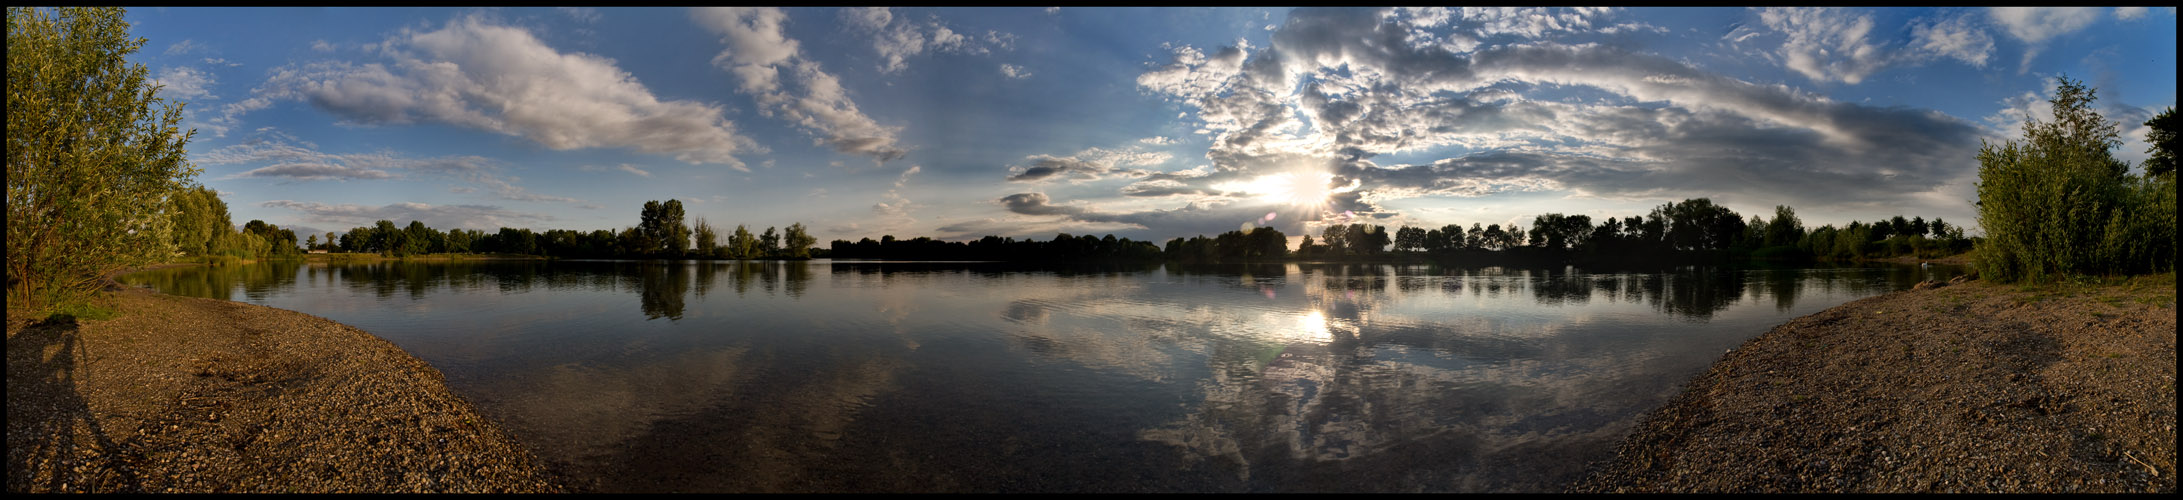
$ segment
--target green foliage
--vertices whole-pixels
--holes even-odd
[[[727,257],[733,259],[755,259],[760,257],[759,241],[748,229],[745,225],[739,224],[733,233],[729,236]]]
[[[2147,136],[2147,141],[2150,145],[2147,151],[2151,155],[2144,164],[2147,175],[2156,178],[2169,177],[2175,170],[2179,146],[2177,140],[2179,126],[2183,126],[2179,121],[2172,106],[2144,123],[2150,130]]]
[[[88,300],[78,300],[65,303],[55,308],[45,320],[49,322],[67,322],[79,320],[108,320],[119,316],[119,312],[114,308],[98,304]]]
[[[186,163],[184,146],[194,133],[177,129],[183,106],[157,97],[157,87],[146,79],[147,68],[125,61],[145,40],[129,36],[122,8],[7,8],[7,230],[9,303],[35,309],[70,291],[90,289],[106,273],[171,258],[174,246],[168,207],[199,170]]]
[[[695,230],[696,245],[692,253],[700,257],[711,257],[715,255],[715,249],[718,245],[718,232],[701,217],[696,219]]]
[[[2076,275],[2160,272],[2174,267],[2174,183],[2130,175],[2127,164],[2114,158],[2109,151],[2120,144],[2118,127],[2091,108],[2097,91],[2065,77],[2058,77],[2051,121],[2032,120],[2025,125],[2023,140],[1984,145],[1980,152],[1980,181],[1977,186],[1979,223],[1988,233],[1976,261],[1982,276],[2001,282],[2048,282]]]
[[[785,257],[800,259],[810,257],[811,247],[817,243],[816,238],[810,235],[801,222],[793,224],[786,229],[784,237],[786,246]]]

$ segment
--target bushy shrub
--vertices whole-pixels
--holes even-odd
[[[2062,76],[2052,102],[2052,121],[2033,120],[2025,124],[2023,140],[1986,145],[1981,149],[1978,215],[1987,235],[1975,259],[1982,276],[1999,281],[2051,281],[2074,275],[2158,272],[2174,268],[2174,183],[2131,175],[2127,164],[2114,158],[2108,150],[2120,145],[2118,128],[2091,108],[2096,92]]]

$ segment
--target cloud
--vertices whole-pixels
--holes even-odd
[[[1838,81],[1856,84],[1885,66],[1887,57],[1883,50],[1866,39],[1875,25],[1870,14],[1853,14],[1846,9],[1832,8],[1789,8],[1776,7],[1763,9],[1759,15],[1765,25],[1789,36],[1780,49],[1787,67],[1816,81]]]
[[[601,14],[596,8],[584,7],[557,7],[558,11],[579,22],[588,24],[595,23],[602,18]]]
[[[210,87],[216,83],[216,78],[210,73],[192,67],[180,66],[164,69],[154,80],[153,84],[163,86],[160,92],[164,97],[174,99],[217,99],[211,92]]]
[[[2098,19],[2101,9],[2093,7],[1989,7],[1988,12],[1993,21],[2001,26],[2012,36],[2031,44],[2039,44],[2053,37],[2077,31],[2088,26]]]
[[[328,204],[287,200],[271,200],[259,204],[264,207],[286,209],[301,213],[304,221],[345,228],[374,225],[378,220],[394,221],[398,226],[406,225],[408,221],[420,221],[429,227],[443,230],[457,228],[488,231],[503,227],[524,227],[555,219],[549,215],[518,212],[491,205],[434,205],[413,202],[395,203],[376,207],[351,204]]]
[[[1033,74],[1022,66],[1004,63],[1000,65],[1000,70],[1003,75],[1012,79],[1021,79],[1030,77]]]
[[[2092,7],[1991,7],[1986,10],[1990,18],[2012,36],[2028,44],[2020,60],[2018,74],[2028,72],[2031,63],[2042,50],[2047,40],[2085,28],[2098,19],[2101,9]]]
[[[332,52],[336,50],[336,47],[332,44],[322,39],[312,41],[310,47],[313,51],[322,52]]]
[[[1974,24],[1969,16],[1952,16],[1935,22],[1912,24],[1913,42],[1909,48],[1927,57],[1947,57],[1959,60],[1974,66],[1983,67],[1995,46],[1992,38],[1979,26]]]
[[[191,156],[193,161],[202,165],[263,165],[256,168],[227,176],[222,179],[264,178],[288,183],[328,180],[340,181],[359,180],[365,181],[404,179],[411,173],[469,182],[484,188],[496,198],[517,201],[581,203],[579,199],[534,193],[514,184],[519,178],[504,178],[494,172],[501,170],[499,162],[483,157],[466,155],[419,158],[404,157],[391,152],[335,154],[318,151],[316,145],[270,128],[264,128],[242,143]]]
[[[876,213],[884,216],[901,217],[909,217],[909,213],[917,205],[900,194],[902,190],[913,175],[921,172],[921,166],[913,166],[901,173],[888,191],[883,195],[882,200],[873,205],[872,210]]]
[[[185,40],[172,44],[164,51],[164,55],[185,55],[193,53],[206,53],[212,51],[209,47],[202,43],[196,42],[192,39],[185,39]]]
[[[983,41],[959,33],[936,20],[920,23],[896,17],[888,7],[853,7],[840,10],[839,16],[849,27],[873,37],[872,46],[883,61],[879,68],[882,73],[896,73],[906,68],[908,59],[930,50],[938,52],[981,54],[990,53],[995,46],[1005,50],[1012,49],[1014,36],[996,31],[989,31]]]
[[[1109,150],[1094,147],[1086,149],[1068,157],[1058,157],[1047,155],[1026,156],[1027,164],[1010,167],[1011,174],[1006,180],[1022,182],[1040,181],[1059,176],[1067,176],[1082,180],[1098,179],[1111,175],[1148,175],[1148,171],[1121,168],[1127,166],[1154,166],[1169,161],[1173,156],[1165,152],[1146,152],[1133,150]]]
[[[327,61],[280,68],[247,100],[229,104],[217,124],[223,134],[239,115],[285,100],[304,100],[353,124],[396,125],[424,122],[444,123],[523,137],[555,150],[610,147],[667,155],[691,163],[714,163],[748,171],[734,155],[764,149],[736,133],[718,105],[682,100],[661,100],[611,60],[590,54],[558,52],[522,28],[498,25],[472,14],[458,18],[433,31],[406,29],[390,37],[377,50],[388,62]]]
[[[624,163],[614,167],[606,167],[587,165],[578,167],[579,170],[590,172],[597,172],[620,171],[625,172],[647,178],[651,177],[651,173],[636,166],[631,164]]]
[[[881,126],[860,111],[836,77],[824,71],[816,61],[803,60],[799,54],[799,43],[787,37],[781,28],[788,16],[778,8],[693,8],[692,17],[698,24],[720,35],[727,48],[713,59],[713,63],[741,79],[740,91],[753,96],[766,116],[779,116],[818,137],[815,142],[832,147],[838,152],[868,156],[881,163],[904,157],[908,151],[897,144],[899,127]],[[801,96],[789,90],[792,82],[803,87]]]
[[[1117,191],[1123,199],[1213,203],[1265,212],[1267,202],[1238,198],[1219,187],[1250,183],[1271,175],[1333,175],[1329,184],[1355,187],[1328,197],[1325,217],[1402,218],[1385,202],[1416,197],[1483,197],[1515,192],[1561,192],[1571,196],[1626,200],[1671,200],[1701,196],[1749,206],[1794,201],[1813,211],[1904,210],[1901,199],[1940,200],[1967,185],[1983,128],[1937,112],[1912,108],[1881,108],[1838,102],[1782,85],[1752,83],[1709,72],[1685,62],[1605,44],[1551,41],[1568,26],[1613,24],[1606,14],[1488,10],[1489,20],[1467,11],[1298,9],[1263,48],[1241,42],[1214,50],[1172,47],[1172,61],[1139,75],[1140,90],[1180,103],[1210,144],[1206,170],[1143,174]],[[1813,56],[1800,64],[1815,80],[1856,82],[1872,74],[1886,58],[1868,38],[1870,18],[1827,11],[1783,11],[1772,14],[1778,29],[1799,32],[1787,46]],[[1043,213],[1079,220],[1175,224],[1186,211],[1160,218],[1090,211],[1090,207],[1025,196],[1001,205],[1015,216]],[[1012,180],[1037,180],[1066,174],[1101,180],[1114,171],[1049,160],[1018,166]],[[1464,50],[1451,49],[1451,40],[1484,22],[1498,31]],[[1932,56],[1975,58],[1976,43],[1935,43]],[[1929,24],[1928,41],[1939,41],[1962,25],[1945,20]],[[1604,92],[1606,98],[1567,100],[1557,96],[1575,90]],[[1396,152],[1405,155],[1405,163],[1382,166],[1371,159]],[[1172,234],[1174,227],[1152,225],[1153,234]],[[1284,221],[1319,219],[1307,213]]]

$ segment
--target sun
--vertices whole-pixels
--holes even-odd
[[[1224,190],[1240,192],[1255,196],[1264,202],[1298,208],[1314,208],[1326,206],[1330,197],[1341,190],[1328,187],[1333,175],[1322,173],[1301,173],[1286,172],[1262,176],[1252,180],[1225,186]]]

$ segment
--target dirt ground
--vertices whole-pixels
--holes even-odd
[[[1859,300],[1783,324],[1727,353],[1705,373],[1688,382],[1682,394],[1639,424],[1611,462],[1594,466],[1592,475],[1569,488],[1576,492],[2167,492],[2176,491],[2176,318],[2174,277],[2170,274],[2114,284],[1999,285],[1977,281],[1912,290]]]
[[[234,302],[161,295],[137,288],[105,294],[120,315],[108,320],[29,321],[11,317],[7,329],[7,490],[11,492],[555,492],[563,484],[523,447],[446,388],[440,373],[388,342],[346,325],[302,313]]]

